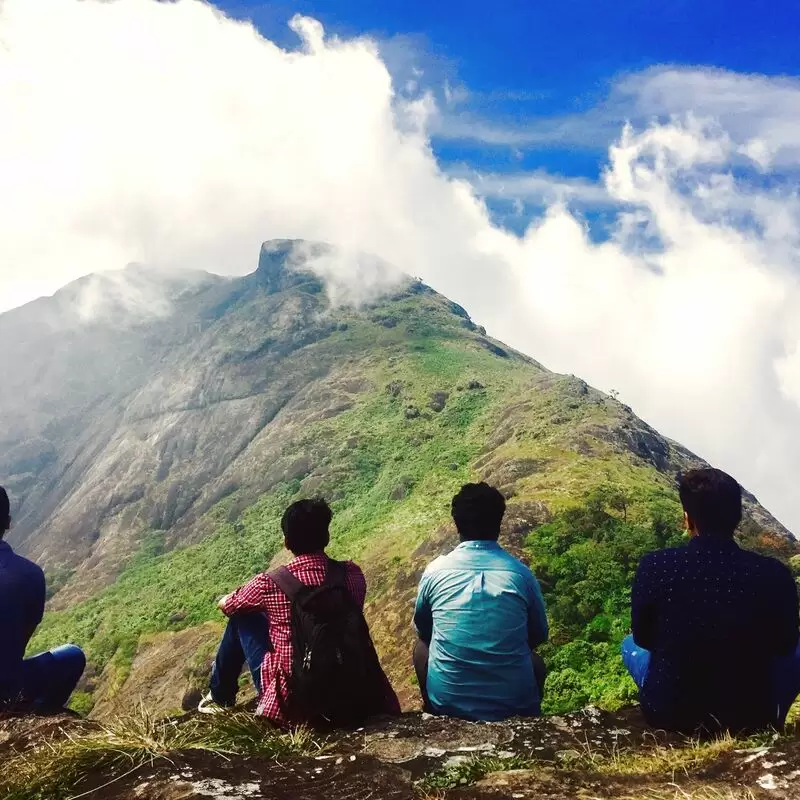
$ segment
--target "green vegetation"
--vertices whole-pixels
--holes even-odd
[[[630,626],[630,588],[639,559],[648,551],[679,544],[682,538],[680,508],[673,496],[659,489],[633,494],[618,486],[605,485],[592,490],[581,504],[559,514],[553,522],[539,527],[530,534],[526,543],[532,566],[541,583],[551,624],[551,640],[541,651],[550,668],[546,689],[544,708],[546,713],[560,713],[580,708],[590,703],[612,710],[636,699],[636,689],[619,658],[619,647]]]

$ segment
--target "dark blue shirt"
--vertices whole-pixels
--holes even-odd
[[[740,730],[765,728],[775,719],[771,671],[776,658],[794,653],[798,640],[798,598],[796,584],[788,568],[775,559],[741,549],[733,540],[697,536],[683,547],[646,554],[639,565],[632,592],[632,627],[635,644],[652,652],[648,674],[640,695],[643,710],[650,725],[677,730],[690,730],[701,727],[711,730]]]
[[[43,616],[45,601],[45,578],[42,569],[32,562],[14,553],[6,541],[0,541],[0,695],[5,691],[13,690],[28,643]]]

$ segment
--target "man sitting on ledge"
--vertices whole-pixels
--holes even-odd
[[[304,499],[291,504],[280,521],[286,547],[295,557],[286,567],[258,574],[245,585],[219,600],[219,609],[229,618],[212,670],[209,693],[197,708],[202,713],[216,713],[235,704],[240,673],[246,662],[259,696],[257,713],[280,725],[295,724],[357,726],[374,714],[400,714],[399,703],[379,663],[363,613],[367,585],[361,569],[351,561],[335,562],[326,555],[332,511],[323,499]]]
[[[545,665],[533,650],[548,639],[548,624],[540,587],[531,570],[500,547],[498,540],[506,502],[498,490],[484,483],[465,485],[452,501],[452,515],[462,542],[450,553],[433,561],[424,572],[419,588],[414,621],[419,640],[414,649],[414,665],[426,711],[472,720],[500,720],[515,716],[536,716],[540,714]]]
[[[4,488],[0,486],[0,707],[11,709],[29,709],[41,712],[53,712],[63,709],[85,669],[85,658],[81,649],[73,645],[65,645],[26,659],[24,655],[29,641],[43,617],[46,595],[45,577],[40,567],[15,553],[3,538],[11,525],[9,498]]]
[[[699,469],[681,476],[679,490],[690,540],[687,546],[647,554],[639,565],[632,592],[632,634],[622,644],[623,661],[639,687],[642,708],[648,722],[655,727],[685,732],[700,730],[741,732],[783,727],[788,710],[800,691],[800,649],[798,645],[798,597],[796,584],[788,568],[775,559],[741,549],[733,538],[742,516],[742,492],[736,480],[716,469]]]

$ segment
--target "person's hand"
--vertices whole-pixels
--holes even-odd
[[[222,611],[224,611],[226,605],[231,595],[225,595],[220,598],[217,604],[218,608]]]

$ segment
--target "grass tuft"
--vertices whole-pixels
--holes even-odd
[[[756,800],[756,796],[748,788],[712,787],[682,787],[674,786],[668,788],[644,790],[644,794],[638,792],[635,796],[631,795],[620,798],[620,800]]]
[[[690,739],[680,746],[667,745],[655,742],[654,746],[641,752],[615,753],[609,755],[593,753],[587,747],[585,753],[585,764],[601,774],[619,776],[668,775],[685,774],[743,746],[742,742],[728,734],[709,740]]]
[[[65,730],[32,748],[7,757],[0,769],[0,795],[7,800],[56,800],[81,797],[92,776],[111,775],[120,780],[145,765],[169,760],[180,752],[201,750],[224,755],[254,755],[278,759],[294,755],[309,755],[320,752],[325,744],[303,728],[287,733],[279,731],[267,722],[247,712],[236,712],[179,720],[156,720],[142,706],[138,713],[115,723],[77,732]]]
[[[537,762],[523,757],[513,756],[505,758],[498,756],[476,756],[464,762],[444,769],[427,776],[420,781],[417,786],[418,791],[425,797],[435,796],[435,792],[474,784],[492,773],[516,770],[528,770],[536,767]]]

